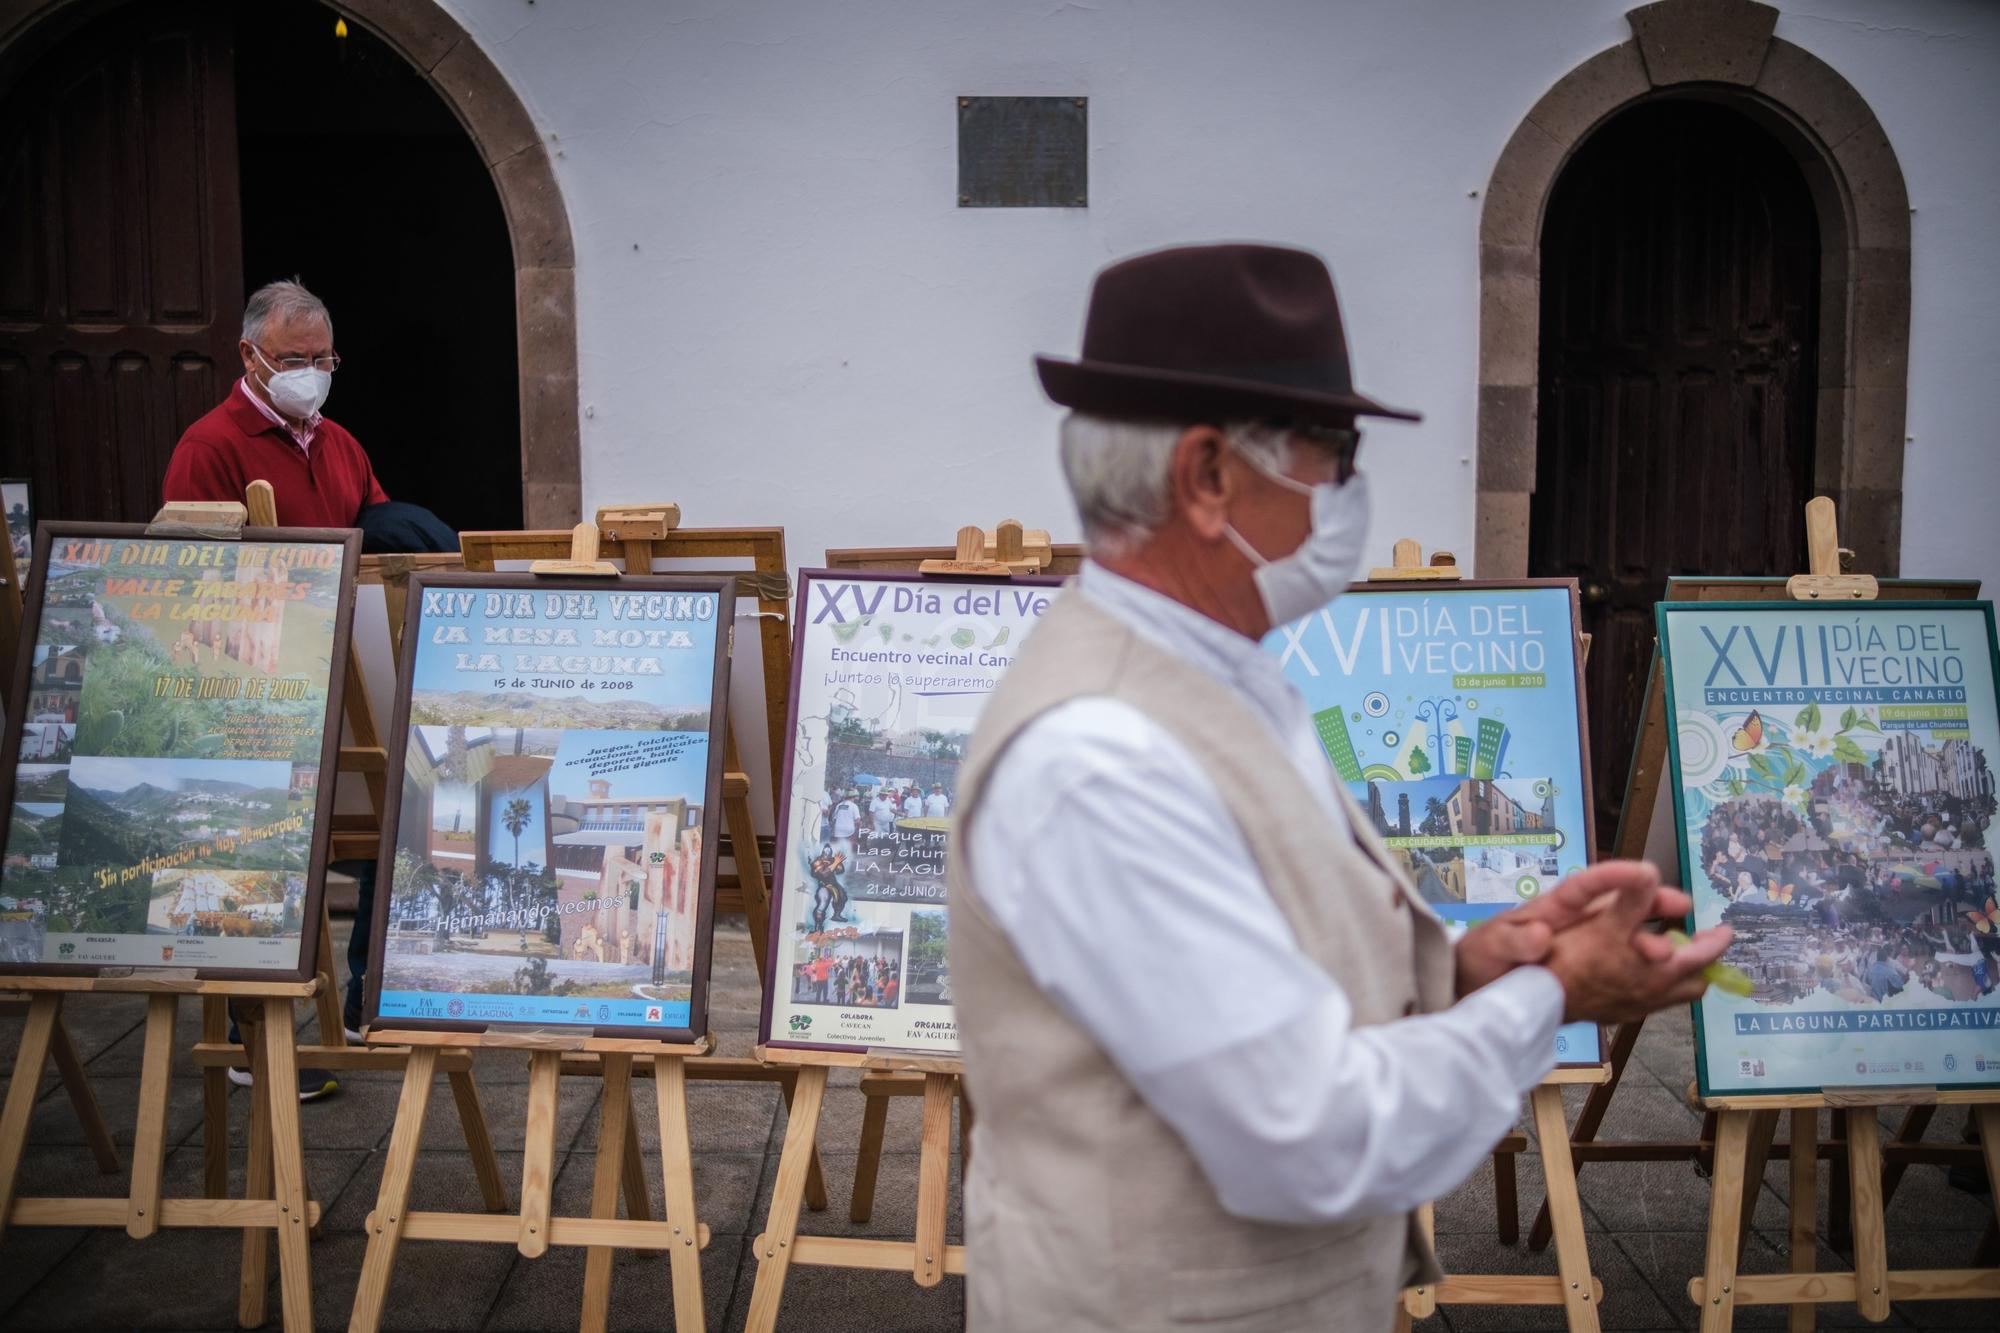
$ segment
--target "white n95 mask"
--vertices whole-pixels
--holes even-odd
[[[1308,485],[1245,457],[1254,468],[1282,486],[1310,496],[1311,531],[1297,549],[1275,560],[1259,553],[1231,524],[1224,533],[1254,567],[1254,581],[1272,627],[1288,624],[1327,605],[1344,591],[1360,568],[1369,521],[1369,501],[1365,475],[1355,473],[1345,484],[1327,483]]]
[[[303,367],[293,370],[277,371],[259,350],[257,354],[270,373],[264,385],[272,406],[281,414],[300,420],[310,419],[320,408],[330,392],[332,373],[312,367]]]

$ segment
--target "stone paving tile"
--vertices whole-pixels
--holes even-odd
[[[407,1208],[412,1211],[484,1212],[485,1206],[469,1154],[461,1148],[456,1151],[424,1150],[413,1175]],[[345,1190],[322,1218],[322,1229],[327,1234],[343,1233],[362,1236],[366,1218],[377,1202],[387,1150],[365,1153]],[[518,1151],[496,1151],[500,1174],[511,1206],[518,1207],[523,1154]],[[563,1158],[557,1157],[558,1170]]]
[[[93,1075],[91,1081],[104,1120],[116,1145],[125,1150],[133,1143],[140,1081],[137,1077],[101,1078]],[[86,1142],[82,1127],[65,1093],[44,1094],[34,1107],[29,1130],[29,1152],[41,1146],[82,1144]],[[170,1080],[166,1124],[166,1143],[176,1145],[197,1129],[201,1120],[202,1099],[200,1081],[192,1078]]]
[[[532,1261],[523,1260],[514,1266],[483,1328],[509,1333],[535,1333],[577,1325],[587,1251],[564,1246]],[[660,1254],[620,1251],[614,1257],[608,1327],[613,1330],[676,1330],[669,1265]],[[731,1324],[729,1306],[745,1241],[739,1236],[717,1236],[701,1256],[706,1329],[717,1332],[743,1324],[740,1316]]]
[[[1673,1327],[1675,1319],[1622,1251],[1603,1236],[1588,1237],[1592,1270],[1606,1288],[1599,1314],[1602,1328],[1620,1330]],[[1440,1235],[1440,1259],[1447,1272],[1490,1274],[1553,1274],[1558,1271],[1553,1247],[1537,1255],[1522,1246],[1502,1246],[1489,1234]],[[1446,1312],[1453,1328],[1478,1330],[1559,1327],[1563,1319],[1559,1307],[1497,1307],[1451,1306]]]
[[[1497,1212],[1494,1197],[1495,1184],[1493,1159],[1489,1156],[1466,1183],[1434,1206],[1435,1229],[1439,1236],[1461,1233],[1490,1237],[1497,1237]],[[1524,1244],[1546,1194],[1539,1153],[1528,1152],[1515,1155],[1515,1169],[1519,1236]],[[1581,1187],[1588,1177],[1579,1177]]]
[[[742,1235],[762,1225],[762,1215],[754,1213],[762,1178],[764,1160],[761,1154],[710,1154],[697,1154],[694,1164],[695,1200],[698,1220],[708,1225],[713,1235]],[[561,1215],[588,1215],[597,1160],[595,1152],[572,1152],[558,1176],[553,1191],[553,1207]],[[643,1153],[647,1177],[648,1205],[654,1220],[663,1217],[664,1198],[659,1153]],[[621,1193],[619,1216],[625,1216]]]
[[[4,1315],[9,1330],[146,1328],[225,1329],[236,1325],[241,1232],[200,1229],[168,1230],[144,1241],[134,1241],[120,1230],[94,1231]]]
[[[885,1154],[881,1160],[876,1193],[869,1222],[856,1224],[850,1217],[851,1188],[857,1159],[854,1153],[822,1153],[822,1164],[828,1180],[829,1207],[821,1213],[802,1208],[800,1232],[832,1236],[867,1236],[906,1240],[914,1234],[919,1160],[917,1153]],[[962,1235],[962,1194],[958,1159],[953,1156],[946,1216],[946,1237],[955,1244]],[[768,1217],[779,1159],[774,1153],[766,1161],[756,1202],[752,1232],[761,1231]]]
[[[964,1321],[964,1279],[947,1275],[936,1288],[921,1288],[907,1275],[890,1272],[793,1266],[788,1273],[777,1328],[779,1333],[830,1333],[834,1330],[864,1330],[868,1333],[932,1333],[961,1328]],[[740,1328],[744,1323],[755,1278],[755,1265],[747,1260],[741,1266],[725,1327]]]
[[[400,1245],[385,1304],[382,1329],[423,1333],[481,1329],[515,1263],[524,1262],[512,1245],[426,1242],[406,1242]],[[351,1313],[366,1241],[358,1232],[329,1236],[313,1246],[314,1327],[318,1329],[345,1328]],[[272,1311],[278,1310],[275,1288],[270,1299]],[[234,1324],[233,1316],[218,1328]]]

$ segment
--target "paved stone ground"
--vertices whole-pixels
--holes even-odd
[[[13,1229],[0,1244],[0,1326],[9,1329],[233,1329],[238,1251],[235,1234],[182,1230],[137,1243],[120,1232]],[[1685,1284],[1701,1262],[1708,1190],[1687,1164],[1595,1165],[1581,1177],[1594,1265],[1607,1290],[1601,1318],[1609,1329],[1693,1328]],[[698,1205],[715,1238],[703,1260],[710,1328],[741,1328],[755,1269],[746,1249],[767,1211],[785,1119],[774,1087],[696,1084],[690,1096]],[[584,1255],[563,1249],[531,1263],[506,1246],[407,1242],[398,1260],[385,1326],[409,1330],[574,1328]],[[314,1195],[325,1204],[324,1238],[312,1246],[316,1326],[344,1327],[365,1246],[360,1227],[374,1200],[398,1091],[392,1074],[350,1074],[339,1097],[301,1108]],[[956,1329],[963,1321],[963,1284],[953,1277],[928,1292],[895,1275],[795,1268],[780,1326],[820,1333]],[[821,1124],[832,1207],[806,1221],[808,1231],[905,1236],[913,1225],[919,1115],[915,1099],[900,1099],[892,1113],[874,1222],[859,1228],[845,1220],[862,1102],[851,1077],[836,1077]],[[1608,1138],[1688,1138],[1699,1126],[1680,1096],[1693,1071],[1690,1027],[1682,1018],[1651,1023],[1604,1128]],[[1910,1170],[1890,1210],[1890,1262],[1927,1268],[1968,1264],[1990,1212],[1984,1199],[1951,1190],[1937,1167]],[[129,1148],[138,1081],[143,1000],[111,997],[71,1001],[65,1012],[120,1145]],[[35,1111],[23,1193],[120,1193],[120,1179],[99,1175],[52,1073]],[[1553,1257],[1495,1241],[1490,1168],[1438,1207],[1441,1255],[1457,1271],[1553,1272]],[[741,919],[722,923],[714,956],[713,1025],[725,1055],[747,1053],[754,1040],[760,997]],[[433,1095],[414,1207],[476,1210],[480,1204],[449,1094]],[[576,1079],[562,1091],[556,1210],[586,1212],[594,1159],[597,1082]],[[519,1180],[526,1057],[482,1052],[476,1071],[504,1168]],[[612,1327],[655,1330],[672,1324],[664,1261],[624,1254],[615,1267]],[[168,1193],[196,1194],[200,1171],[199,1080],[184,1062],[172,1086],[166,1170]],[[1745,1267],[1773,1271],[1788,1267],[1784,1166],[1776,1164],[1763,1187]],[[1450,1309],[1422,1329],[1551,1329],[1561,1324],[1553,1309]],[[1890,1328],[2000,1327],[1994,1305],[1915,1303],[1897,1306]],[[1523,1230],[1542,1197],[1536,1158],[1520,1159]],[[650,1096],[637,1099],[642,1143],[657,1141]],[[1852,1308],[1822,1307],[1822,1326],[1861,1325]],[[180,1050],[197,1036],[197,1005],[182,1005]],[[1779,1311],[1746,1311],[1739,1327],[1783,1326]],[[11,1064],[20,1024],[0,1023],[0,1057]],[[234,1093],[232,1136],[240,1148],[245,1131],[245,1095]],[[1962,1118],[1945,1114],[1932,1135],[1956,1137]],[[657,1199],[658,1154],[648,1155],[648,1174]],[[269,1309],[279,1309],[274,1268]],[[1841,1264],[1822,1248],[1822,1268]]]

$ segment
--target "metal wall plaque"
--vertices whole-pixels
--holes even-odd
[[[1087,97],[984,97],[970,96],[958,98],[959,198],[960,207],[1082,207],[1087,205]]]

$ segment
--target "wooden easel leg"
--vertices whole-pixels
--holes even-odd
[[[148,999],[133,1152],[133,1168],[129,1196],[126,1230],[135,1240],[151,1237],[158,1229],[165,1149],[165,1124],[171,1076],[172,1042],[178,997],[171,994],[152,994]]]
[[[265,999],[262,1028],[266,1051],[265,1066],[269,1077],[253,1091],[269,1102],[270,1144],[279,1214],[277,1232],[283,1325],[291,1333],[309,1333],[313,1326],[307,1198],[297,1092],[296,1033],[292,1025],[292,1003],[286,999]]]
[[[249,1101],[249,1129],[245,1176],[245,1199],[257,1200],[273,1199],[275,1161],[271,1150],[270,1081],[267,1046],[262,1037],[262,1017],[253,1004],[238,1019],[238,1026],[250,1064],[252,1079]],[[239,1326],[246,1328],[262,1327],[266,1317],[267,1260],[271,1229],[260,1225],[244,1228],[239,1285]]]
[[[919,1287],[936,1287],[944,1276],[946,1207],[948,1196],[954,1081],[950,1075],[932,1073],[925,1076],[914,1253],[914,1278]]]
[[[374,1333],[379,1327],[397,1250],[402,1232],[411,1180],[418,1153],[437,1057],[436,1048],[415,1046],[410,1053],[375,1207],[367,1220],[368,1240],[349,1326],[350,1333]]]
[[[607,1220],[616,1217],[631,1119],[629,1091],[632,1056],[605,1052],[601,1057],[600,1125],[597,1142],[590,1216]],[[606,1245],[587,1248],[580,1326],[582,1333],[601,1333],[607,1327],[614,1251]]]
[[[38,992],[32,995],[0,1118],[0,1239],[4,1238],[6,1220],[10,1212],[41,1075],[60,1015],[61,992]]]
[[[886,1096],[870,1096],[865,1098],[864,1114],[859,1140],[859,1150],[850,1205],[850,1219],[858,1224],[870,1221],[886,1130],[889,1100]]]
[[[1593,1142],[1642,1030],[1643,1020],[1635,1020],[1618,1026],[1614,1031],[1608,1059],[1611,1074],[1607,1082],[1590,1087],[1571,1137],[1572,1143]],[[1546,1199],[1531,1225],[1528,1242],[1530,1249],[1539,1251],[1548,1244],[1553,1231]],[[1583,1163],[1575,1161],[1572,1154],[1574,1168],[1580,1172]]]
[[[529,1095],[526,1109],[520,1238],[516,1247],[525,1258],[539,1258],[547,1249],[553,1173],[554,1141],[557,1121],[560,1053],[537,1050],[530,1054]]]
[[[1770,1152],[1779,1120],[1779,1111],[1768,1110],[1753,1112],[1746,1146],[1745,1179],[1739,1222],[1739,1265],[1743,1246],[1753,1228],[1755,1209],[1760,1196]]]
[[[1789,1185],[1791,1271],[1795,1274],[1809,1274],[1815,1270],[1817,1237],[1817,1108],[1799,1108],[1790,1112]],[[1791,1305],[1789,1315],[1789,1333],[1811,1333],[1815,1322],[1815,1305],[1801,1302]]]
[[[203,1193],[208,1198],[224,1198],[228,1192],[228,1166],[229,1086],[226,1069],[205,1066],[202,1071],[203,1089]],[[228,1022],[227,1001],[219,996],[202,997],[202,1043],[219,1044],[227,1042]]]
[[[1409,1288],[1403,1292],[1398,1308],[1398,1327],[1407,1328],[1415,1319],[1428,1318],[1435,1314],[1437,1307],[1436,1290],[1434,1286],[1422,1285]],[[1419,1207],[1417,1213],[1419,1225],[1426,1240],[1435,1245],[1435,1219],[1434,1206],[1427,1203]]]
[[[480,1097],[471,1070],[449,1072],[448,1078],[466,1143],[487,1210],[491,1212],[506,1212],[509,1201]]]
[[[1492,1157],[1495,1177],[1496,1226],[1500,1242],[1505,1245],[1515,1245],[1519,1239],[1519,1215],[1517,1177],[1517,1153],[1511,1150],[1501,1151],[1496,1149]]]
[[[51,1048],[54,1060],[70,1101],[101,1172],[114,1175],[122,1168],[120,1159],[79,1053],[65,1025],[58,1020],[53,1030]]]
[[[626,1123],[622,1178],[627,1217],[632,1220],[643,1221],[651,1220],[649,1193],[644,1171],[643,1152],[638,1133],[636,1118],[628,1104]]]
[[[1542,1160],[1565,1311],[1571,1333],[1596,1333],[1599,1327],[1595,1293],[1567,1124],[1559,1085],[1541,1084],[1531,1090],[1530,1099]]]
[[[806,1178],[826,1086],[827,1072],[824,1067],[808,1066],[799,1070],[766,1229],[752,1244],[758,1266],[746,1323],[746,1333],[770,1333],[775,1328],[805,1190]]]
[[[828,1204],[828,1198],[819,1150],[815,1141],[811,1154],[806,1183],[805,1206],[814,1212],[826,1210]],[[782,1080],[780,1086],[789,1116],[793,1110],[796,1075]]]
[[[706,1327],[700,1256],[700,1232],[693,1185],[691,1147],[687,1114],[685,1064],[681,1056],[656,1056],[654,1066],[664,1186],[664,1216],[678,1242],[668,1251],[674,1299],[674,1327],[678,1330],[700,1330]],[[782,1166],[779,1187],[783,1185]]]
[[[332,932],[329,913],[322,893],[315,967],[321,979],[321,985],[315,999],[320,1044],[337,1047],[346,1046],[342,996],[331,948]]]
[[[1886,1233],[1881,1186],[1880,1125],[1873,1106],[1860,1106],[1849,1110],[1848,1121],[1852,1231],[1854,1248],[1857,1308],[1863,1317],[1880,1323],[1891,1313],[1887,1287]]]
[[[1718,1114],[1714,1166],[1711,1178],[1711,1208],[1701,1289],[1701,1333],[1726,1333],[1733,1326],[1734,1288],[1740,1245],[1739,1232],[1750,1121],[1750,1112],[1726,1111]]]

